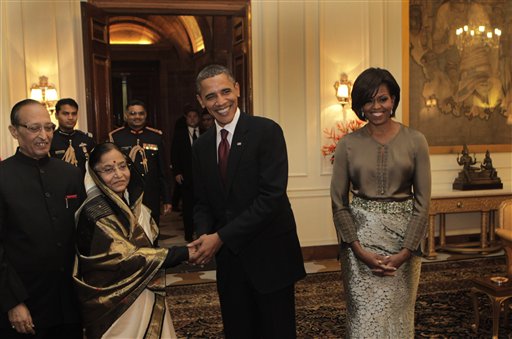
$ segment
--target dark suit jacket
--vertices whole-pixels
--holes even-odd
[[[216,128],[209,129],[193,145],[193,160],[195,197],[197,201],[194,210],[194,222],[198,235],[218,232],[224,246],[234,255],[239,256],[244,269],[256,289],[261,293],[269,293],[285,287],[305,276],[303,260],[297,235],[294,217],[286,192],[288,176],[287,152],[283,133],[279,125],[266,118],[250,116],[242,113],[238,121],[231,144],[228,163],[226,187],[222,184],[217,164]],[[224,263],[217,256],[218,267]]]
[[[192,187],[193,183],[192,180],[193,176],[192,169],[192,147],[190,143],[190,140],[188,127],[176,129],[173,139],[171,150],[171,160],[173,172],[174,176],[181,174],[184,179],[183,185],[185,186]]]
[[[46,328],[68,323],[76,323],[80,321],[78,304],[73,287],[72,272],[75,255],[75,226],[74,215],[85,196],[81,171],[76,167],[56,158],[32,159],[24,155],[18,150],[15,155],[0,162],[0,323],[0,327],[5,328],[9,326],[7,311],[23,301],[30,311],[36,328]]]

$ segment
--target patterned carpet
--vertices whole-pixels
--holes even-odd
[[[505,259],[501,256],[456,261],[427,263],[423,264],[418,299],[416,305],[416,338],[491,338],[490,303],[485,295],[479,295],[480,315],[480,328],[477,334],[472,331],[473,310],[469,292],[471,277],[501,275],[505,273]],[[299,338],[344,338],[344,329],[345,305],[339,271],[335,272],[310,274],[296,285],[297,331]],[[215,283],[175,286],[168,287],[168,300],[177,334],[181,338],[222,338],[222,326]],[[500,338],[508,338],[506,329],[502,326],[500,330]]]

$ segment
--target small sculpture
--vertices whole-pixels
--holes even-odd
[[[454,180],[453,189],[462,190],[494,189],[502,189],[503,185],[500,179],[497,175],[497,171],[493,166],[489,150],[487,150],[483,161],[480,165],[480,167],[473,167],[477,162],[475,153],[471,158],[467,145],[464,145],[462,150],[461,155],[457,156],[457,163],[464,168],[459,172],[458,177]]]
[[[481,170],[484,171],[488,171],[490,175],[490,178],[493,179],[497,177],[497,172],[492,163],[492,159],[491,159],[489,150],[487,150],[485,156],[485,157],[481,165]]]

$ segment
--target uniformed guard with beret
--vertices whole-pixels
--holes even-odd
[[[116,129],[109,133],[109,139],[116,144],[130,157],[138,171],[142,174],[145,182],[144,190],[143,203],[151,209],[153,218],[159,225],[160,209],[160,201],[163,200],[163,215],[168,214],[172,209],[169,186],[169,181],[166,175],[164,162],[162,156],[163,152],[163,144],[162,131],[146,126],[146,120],[147,114],[145,104],[139,100],[131,100],[126,107],[126,111],[124,115],[126,126]]]
[[[59,127],[54,133],[50,151],[50,156],[63,160],[80,168],[84,176],[85,174],[85,165],[89,155],[95,144],[91,133],[85,133],[79,130],[74,129],[77,123],[78,113],[78,103],[73,99],[69,98],[65,98],[57,101],[55,115],[59,123]]]

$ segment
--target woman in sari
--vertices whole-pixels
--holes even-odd
[[[85,333],[88,339],[95,338],[176,338],[169,311],[165,302],[165,269],[187,260],[191,250],[186,247],[158,248],[154,246],[158,234],[158,230],[148,208],[142,204],[143,186],[142,178],[130,165],[129,161],[116,145],[111,143],[105,143],[96,146],[90,155],[85,182],[87,193],[87,199],[76,214],[77,224],[77,242],[78,260],[75,268],[74,275],[84,320]]]

